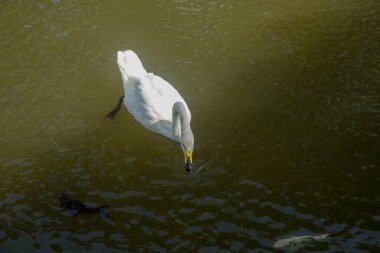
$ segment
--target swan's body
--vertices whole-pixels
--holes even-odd
[[[185,164],[191,163],[192,157],[192,153],[194,142],[194,138],[190,127],[191,115],[190,111],[186,103],[179,93],[166,81],[162,78],[146,71],[137,55],[131,50],[119,51],[117,57],[117,61],[120,71],[123,83],[124,91],[125,95],[123,101],[128,110],[140,124],[150,131],[160,134],[176,142],[180,142],[185,156]]]

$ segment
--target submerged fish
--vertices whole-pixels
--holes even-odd
[[[329,235],[330,234],[320,234],[322,235],[310,236],[296,236],[285,239],[282,239],[275,242],[273,246],[276,248],[280,249],[284,249],[286,248],[292,250],[298,249],[305,246],[309,246],[316,242],[321,242],[326,240]]]
[[[84,204],[79,200],[74,200],[69,197],[65,193],[61,193],[59,198],[61,205],[61,207],[67,210],[70,210],[75,212],[73,216],[75,216],[79,214],[89,214],[98,213],[102,215],[103,216],[109,217],[108,210],[109,207],[107,205],[103,205],[98,207],[89,207]]]

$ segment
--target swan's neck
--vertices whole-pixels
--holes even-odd
[[[190,124],[188,115],[187,114],[184,104],[181,102],[176,102],[173,106],[172,112],[173,136],[180,141],[181,141],[181,137],[191,132]]]

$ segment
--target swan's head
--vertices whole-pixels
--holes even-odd
[[[181,147],[184,155],[185,167],[185,168],[187,172],[191,172],[192,168],[192,156],[194,144],[194,138],[192,133],[191,130],[185,134],[184,133],[181,137]]]

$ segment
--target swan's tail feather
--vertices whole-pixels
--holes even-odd
[[[139,77],[146,75],[147,73],[138,57],[134,52],[130,50],[125,50],[127,51],[118,51],[117,56],[117,61],[121,74],[123,82],[125,82],[130,76]]]

